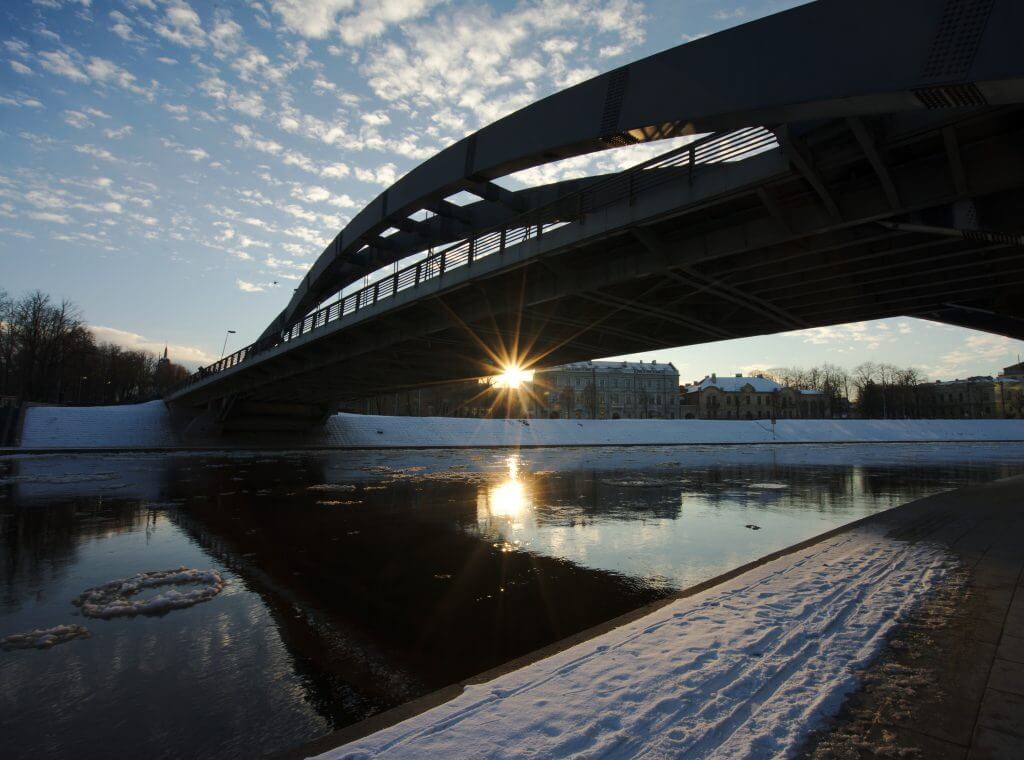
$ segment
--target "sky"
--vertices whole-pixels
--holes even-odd
[[[205,3],[176,0],[9,0],[0,7],[0,288],[15,296],[37,289],[75,302],[100,339],[159,352],[168,343],[171,357],[192,367],[218,358],[228,329],[228,352],[251,341],[286,304],[298,279],[357,211],[400,176],[450,143],[539,98],[646,55],[800,4],[797,0],[523,0],[516,2],[445,0],[263,0]],[[993,373],[1024,355],[1024,342],[911,319],[892,319],[640,354],[630,357],[674,362],[686,380],[756,368],[833,363],[851,367],[866,360],[916,366],[934,379]],[[625,167],[670,147],[656,144],[575,159],[505,179],[510,187]]]

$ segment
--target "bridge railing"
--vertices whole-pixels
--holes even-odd
[[[583,221],[585,215],[627,199],[631,205],[635,196],[663,184],[685,178],[692,179],[701,169],[710,165],[739,161],[778,146],[776,136],[764,127],[749,127],[729,132],[713,134],[645,161],[548,204],[521,214],[503,225],[451,245],[312,312],[282,332],[279,340],[251,344],[194,373],[186,382],[186,386],[239,364],[251,356],[307,334],[428,281],[443,278],[446,273],[472,264],[480,259],[502,253],[505,249],[541,236],[571,221]]]

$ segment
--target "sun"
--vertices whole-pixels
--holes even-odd
[[[496,376],[494,384],[498,387],[511,388],[513,389],[521,387],[523,383],[531,381],[534,376],[534,371],[525,369],[517,365],[509,365],[504,368],[501,374]]]

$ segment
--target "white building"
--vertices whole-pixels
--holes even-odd
[[[611,419],[630,418],[676,419],[679,415],[679,373],[671,363],[611,361],[589,361],[563,365],[536,372],[529,389],[532,407],[531,416],[549,418]]]

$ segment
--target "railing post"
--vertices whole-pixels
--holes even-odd
[[[537,236],[538,240],[542,237],[543,233],[543,222],[538,221],[537,228]]]
[[[506,245],[506,236],[507,232],[506,228],[502,228],[500,233],[499,246],[499,253],[503,253],[505,249]]]
[[[444,275],[446,267],[446,263],[447,249],[442,252],[440,258],[439,274],[437,275],[440,277]]]
[[[398,294],[399,277],[398,273],[395,273],[392,277],[392,297]]]
[[[695,147],[691,145],[688,151],[688,180],[690,184],[692,184],[695,167]]]
[[[467,265],[471,265],[474,261],[475,247],[475,238],[471,238],[468,244],[467,261]]]
[[[416,263],[414,283],[414,287],[416,287],[420,284],[421,276],[421,269],[422,261]]]
[[[372,304],[376,304],[378,300],[379,290],[379,285],[380,281],[379,280],[374,283],[373,288],[373,295]]]

